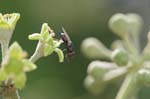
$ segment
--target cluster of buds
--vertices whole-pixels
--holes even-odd
[[[92,93],[97,94],[103,91],[107,85],[109,83],[110,83],[116,79],[122,78],[126,77],[125,78],[123,82],[115,99],[130,99],[130,96],[136,97],[135,94],[136,91],[139,86],[150,86],[150,33],[148,33],[147,40],[148,41],[146,47],[142,50],[140,49],[142,49],[139,42],[139,36],[142,28],[143,22],[142,18],[138,15],[133,13],[125,14],[124,14],[119,13],[112,16],[109,21],[109,27],[112,31],[114,33],[121,38],[120,40],[116,40],[112,43],[111,48],[111,49],[106,48],[102,42],[96,38],[92,37],[87,38],[83,41],[81,46],[81,50],[85,56],[91,59],[96,59],[97,60],[90,63],[88,67],[87,73],[88,75],[85,80],[85,87]],[[104,61],[98,60],[98,59],[103,59],[107,60],[108,61]]]

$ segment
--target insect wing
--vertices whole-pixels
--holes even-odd
[[[72,42],[68,34],[64,28],[63,26],[62,29],[63,33],[67,40],[70,45]]]

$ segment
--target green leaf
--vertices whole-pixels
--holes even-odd
[[[28,36],[29,41],[30,40],[38,40],[42,39],[42,38],[41,34],[37,33],[35,33]]]
[[[16,88],[21,89],[23,89],[25,85],[27,79],[25,73],[21,73],[17,75],[14,79],[14,83]]]
[[[59,62],[63,62],[64,60],[64,55],[61,49],[57,48],[56,47],[55,51],[57,54],[59,58]]]
[[[29,72],[35,70],[37,67],[35,64],[30,61],[26,59],[23,60],[24,66],[24,70],[25,72]]]
[[[47,55],[53,54],[51,53],[55,50],[54,49],[51,45],[45,44],[44,47],[44,56],[49,56]]]
[[[15,42],[10,46],[9,51],[9,53],[11,58],[21,59],[24,55],[23,51],[20,45],[16,42]]]

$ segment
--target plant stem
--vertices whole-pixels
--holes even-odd
[[[2,41],[4,42],[1,42],[1,46],[2,54],[2,61],[3,61],[5,56],[6,56],[9,44],[10,43],[6,41]]]
[[[115,69],[108,72],[104,75],[103,80],[109,82],[107,81],[111,81],[125,75],[127,72],[128,74],[128,68],[126,67],[121,67],[116,69]]]
[[[140,44],[139,40],[140,42],[139,35],[133,35],[133,39],[135,46],[137,49],[138,53],[140,53],[141,48]]]
[[[124,39],[124,42],[128,51],[134,55],[137,54],[137,50],[131,42],[129,36],[126,36],[122,39]]]
[[[133,93],[137,90],[136,87],[135,79],[133,78],[135,78],[134,73],[130,73],[126,76],[125,80],[124,80],[122,85],[115,99],[129,99],[129,96],[133,94],[131,93]]]
[[[43,56],[43,47],[44,49],[42,42],[39,41],[37,45],[36,49],[34,53],[30,58],[29,60],[33,62],[33,63],[37,61],[37,60]]]

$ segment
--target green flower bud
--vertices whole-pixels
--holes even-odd
[[[103,90],[104,92],[105,87],[105,83],[98,81],[97,81],[93,78],[91,76],[87,76],[85,79],[84,84],[85,88],[90,92],[97,95],[98,94],[102,92]]]
[[[103,77],[106,72],[112,69],[118,68],[117,67],[115,64],[107,62],[98,61],[94,61],[90,63],[88,67],[88,71],[87,69],[88,74],[94,78],[94,79],[98,80],[102,80]]]
[[[109,26],[111,30],[119,36],[123,38],[125,38],[123,37],[130,34],[130,33],[135,35],[139,34],[140,31],[143,23],[143,21],[141,17],[139,15],[131,13],[129,14],[123,14],[119,13],[114,15],[110,18],[109,22]]]
[[[143,69],[140,69],[137,73],[136,77],[137,81],[138,84],[144,86],[148,86],[149,88],[150,84],[150,68],[149,70],[147,69],[141,68]]]
[[[119,13],[114,15],[110,18],[109,22],[109,26],[111,30],[119,36],[121,37],[126,36],[129,31],[128,30],[128,24],[127,17],[123,14]]]
[[[128,18],[129,28],[129,32],[133,34],[135,34],[135,35],[140,33],[143,25],[143,18],[142,20],[141,16],[138,15],[133,13],[130,13],[126,15]]]
[[[111,55],[111,57],[112,61],[113,61],[119,66],[124,66],[128,64],[129,59],[128,54],[125,50],[121,49],[117,49],[113,51]]]
[[[86,38],[82,43],[81,46],[81,50],[85,56],[88,56],[86,57],[94,59],[97,58],[109,58],[111,53],[112,52],[105,47],[102,43],[100,43],[102,42],[97,39],[93,37],[88,37],[90,38]]]

